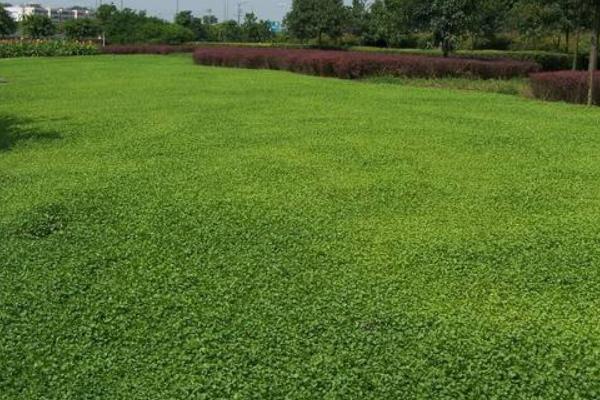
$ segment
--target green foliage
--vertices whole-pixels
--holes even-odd
[[[243,36],[243,40],[247,42],[265,42],[269,40],[274,36],[270,26],[268,22],[263,20],[259,20],[254,13],[249,13],[245,15],[243,24],[241,26]]]
[[[13,35],[17,29],[17,25],[10,15],[5,9],[0,2],[0,37],[9,36]]]
[[[67,56],[84,55],[93,55],[98,54],[98,48],[94,43],[86,42],[59,40],[5,40],[0,42],[0,58],[33,57]]]
[[[29,38],[39,39],[40,38],[47,38],[53,36],[56,32],[56,27],[49,17],[45,15],[34,14],[34,15],[25,16],[21,23],[21,28],[23,35]]]
[[[145,12],[139,12],[126,8],[122,10],[118,10],[114,5],[102,5],[97,12],[99,23],[106,37],[108,43],[116,44],[137,43],[154,43],[177,44],[197,40],[197,34],[190,27],[177,24],[171,24],[161,19],[154,17],[148,17]]]
[[[349,17],[348,10],[344,5],[342,0],[293,0],[292,8],[285,18],[285,24],[290,34],[295,37],[303,41],[309,39],[316,38],[320,45],[323,41],[323,36],[326,35],[333,39],[339,39],[342,35],[347,23]]]
[[[448,56],[456,47],[461,37],[465,35],[470,30],[473,25],[472,19],[475,12],[476,4],[474,0],[432,0],[431,10],[430,24],[438,43],[440,44],[444,56]]]
[[[175,16],[175,24],[187,28],[193,32],[195,41],[203,41],[209,39],[209,24],[205,24],[201,18],[194,17],[191,11],[187,10],[188,11],[182,11]]]
[[[600,327],[598,313],[600,306],[600,174],[600,109],[533,101],[512,96],[454,90],[375,85],[267,71],[204,68],[192,65],[188,56],[102,56],[89,58],[4,60],[0,70],[10,83],[0,86],[0,115],[25,115],[32,119],[17,124],[30,132],[60,132],[61,138],[49,141],[36,137],[18,141],[0,156],[0,397],[8,399],[437,399],[596,399],[600,390]]]
[[[97,20],[85,18],[83,19],[71,20],[64,23],[62,28],[66,37],[72,40],[77,40],[96,39],[101,34],[102,30],[100,25]]]
[[[455,52],[458,57],[465,58],[488,59],[495,60],[510,59],[514,60],[535,62],[541,66],[543,70],[548,71],[570,69],[572,65],[572,56],[568,54],[542,51],[509,51],[487,50],[459,50]],[[407,54],[437,56],[443,55],[439,50],[433,49],[417,49],[413,48],[403,49],[383,49],[375,47],[360,46],[350,47],[350,50],[372,52],[380,52],[394,54]],[[589,57],[581,54],[579,64],[582,66],[586,65]]]

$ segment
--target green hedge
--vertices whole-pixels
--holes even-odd
[[[59,40],[4,40],[0,42],[0,58],[31,57],[54,56],[94,55],[99,53],[97,45],[92,42],[86,42]]]
[[[544,71],[568,70],[572,68],[573,60],[573,55],[565,53],[560,53],[541,51],[512,51],[490,50],[463,50],[455,52],[455,55],[465,58],[490,59],[510,59],[514,60],[534,62],[540,65]],[[442,56],[441,52],[436,49],[400,49],[386,48],[364,47],[355,47],[351,50],[374,52],[394,53],[437,56]],[[580,55],[578,64],[580,68],[585,68],[589,59],[587,55]]]

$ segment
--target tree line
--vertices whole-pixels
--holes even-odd
[[[593,29],[600,4],[600,0],[373,0],[353,0],[352,6],[345,6],[343,0],[293,0],[291,11],[286,16],[285,22],[289,35],[302,41],[314,41],[318,44],[351,42],[358,44],[385,47],[438,47],[447,55],[460,46],[475,49],[489,49],[506,50],[511,47],[563,51],[568,53],[578,51],[584,38],[583,33]]]
[[[45,15],[27,15],[18,25],[0,4],[0,37],[6,37],[18,33],[22,36],[35,39],[52,37],[58,34],[72,40],[85,40],[102,38],[105,43],[123,44],[128,43],[160,43],[177,44],[198,41],[225,42],[263,42],[271,40],[274,36],[269,21],[259,20],[254,13],[247,13],[240,23],[233,20],[221,22],[213,15],[198,17],[194,16],[191,11],[182,11],[177,14],[173,23],[147,15],[145,11],[137,11],[127,8],[120,10],[113,4],[101,5],[96,11],[95,17],[70,20],[57,24]]]

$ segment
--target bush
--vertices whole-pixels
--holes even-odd
[[[230,67],[285,70],[312,75],[354,79],[372,76],[396,76],[430,78],[445,77],[464,77],[488,79],[495,78],[504,79],[525,76],[540,69],[535,63],[501,60],[503,61],[487,61],[457,58],[447,58],[355,52],[311,50],[291,50],[271,48],[230,48],[202,48],[195,51],[194,56],[196,64]]]
[[[71,41],[63,40],[4,40],[0,42],[0,58],[29,57],[52,56],[64,56],[87,55],[93,55],[98,54],[98,47],[92,42]]]
[[[532,91],[535,97],[543,100],[558,101],[563,101],[573,103],[586,104],[588,97],[588,73],[584,71],[559,71],[555,72],[549,72],[532,74],[530,78]],[[595,74],[595,91],[594,104],[600,105],[600,71]]]
[[[192,53],[197,47],[194,45],[173,45],[151,44],[132,44],[130,45],[112,45],[101,49],[101,53],[108,54],[155,54],[164,55],[178,53]]]
[[[572,67],[573,60],[571,55],[564,53],[558,53],[539,51],[515,51],[493,50],[460,50],[455,53],[456,57],[486,60],[502,60],[502,59],[519,61],[532,62],[539,64],[543,71],[553,71],[569,69]],[[442,56],[441,52],[436,49],[410,49],[382,48],[362,46],[352,48],[352,50],[367,52],[379,52],[389,54],[408,54],[413,55]],[[580,55],[579,66],[583,67],[587,66],[588,57],[584,54]]]

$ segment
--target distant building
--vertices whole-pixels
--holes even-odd
[[[72,7],[58,8],[46,7],[39,4],[23,4],[25,5],[11,6],[4,7],[15,21],[22,21],[26,16],[37,15],[44,15],[49,17],[55,22],[61,22],[76,19],[95,17],[95,12],[90,9],[82,7]]]

